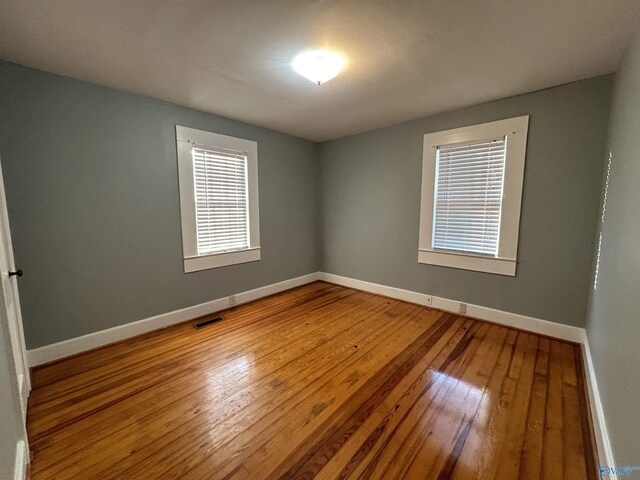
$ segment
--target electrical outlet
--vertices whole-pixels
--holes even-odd
[[[467,304],[465,303],[460,303],[459,306],[459,313],[464,314],[468,313],[467,312]]]
[[[433,300],[431,295],[425,295],[425,305],[430,306],[432,306]]]
[[[231,295],[227,298],[229,298],[229,306],[235,306],[236,304],[236,297],[235,295]]]

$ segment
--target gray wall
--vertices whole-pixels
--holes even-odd
[[[14,471],[16,448],[18,440],[27,440],[23,424],[16,376],[11,347],[9,339],[8,320],[0,308],[0,479],[14,479]],[[4,300],[2,289],[0,289],[0,305]]]
[[[546,90],[421,119],[321,144],[321,226],[324,270],[331,273],[477,304],[581,327],[585,318],[607,129],[611,76],[604,76]],[[521,220],[517,277],[509,277],[421,264],[417,262],[423,134],[516,116],[530,114],[530,122]]]
[[[610,177],[604,221],[601,226],[602,244],[597,287],[592,293],[587,321],[587,333],[615,459],[617,466],[640,465],[640,418],[638,411],[640,392],[640,264],[640,146],[640,36],[628,49],[615,79],[609,134],[609,150],[612,156]]]
[[[606,76],[430,117],[318,145],[308,141],[220,117],[0,61],[0,143],[17,265],[27,272],[20,282],[27,345],[33,348],[123,324],[322,269],[334,273],[575,325],[584,324],[606,136],[611,77]],[[518,274],[516,278],[417,264],[417,255],[422,137],[425,133],[524,114],[531,115],[521,228]],[[188,274],[183,274],[174,127],[179,124],[258,141],[262,261]]]
[[[317,144],[280,133],[146,98],[0,61],[0,144],[16,262],[26,275],[19,281],[27,346],[32,348],[127,323],[319,270],[317,219]],[[258,141],[262,261],[187,274],[183,273],[174,125],[178,124]]]

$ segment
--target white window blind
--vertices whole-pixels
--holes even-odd
[[[247,182],[247,157],[245,153],[222,149],[198,146],[194,146],[192,150],[196,215],[197,247],[198,255],[245,249],[249,247],[249,236]]]
[[[496,256],[498,252],[505,166],[506,138],[501,138],[437,146],[432,248]]]

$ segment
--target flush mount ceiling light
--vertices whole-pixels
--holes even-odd
[[[301,53],[295,57],[292,63],[293,69],[302,76],[319,85],[330,80],[339,74],[345,62],[342,56],[335,52],[324,50],[315,50]]]

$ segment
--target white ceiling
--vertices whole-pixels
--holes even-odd
[[[640,0],[185,0],[0,0],[0,58],[57,73],[203,110],[318,141],[339,137],[439,112],[535,90],[614,71],[623,50],[640,23]],[[292,72],[290,62],[297,52],[312,48],[329,48],[343,53],[348,59],[347,69],[331,82],[318,86]]]

